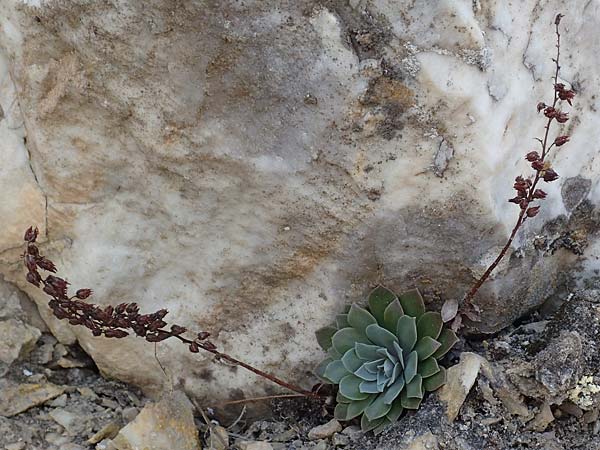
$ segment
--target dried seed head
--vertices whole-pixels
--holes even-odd
[[[36,271],[37,269],[37,265],[36,258],[32,255],[30,254],[26,254],[28,255],[25,255],[25,264],[29,271]]]
[[[34,229],[31,225],[26,231],[24,235],[24,240],[31,243],[35,243],[38,236],[39,231],[37,227]]]
[[[171,333],[175,335],[179,335],[184,333],[188,330],[186,328],[178,325],[172,325],[171,328]]]
[[[129,335],[126,331],[118,329],[109,329],[104,332],[105,337],[110,338],[123,338]]]
[[[557,112],[558,111],[554,108],[550,106],[549,106],[544,109],[544,115],[549,118],[553,118],[556,116]]]
[[[533,194],[533,198],[538,199],[543,199],[547,197],[547,193],[544,191],[540,189],[536,189]]]
[[[541,160],[536,160],[531,163],[532,168],[537,171],[543,170],[545,166],[543,161]]]
[[[198,339],[202,341],[208,339],[206,338],[210,337],[210,333],[203,331],[204,332],[199,332],[197,335]]]
[[[555,180],[559,178],[559,175],[552,169],[550,168],[546,170],[545,169],[543,177],[544,181],[549,182],[555,181]]]
[[[80,289],[76,292],[76,296],[77,298],[82,300],[86,299],[92,295],[93,293],[94,292],[90,289],[84,288],[85,289]]]
[[[38,247],[34,244],[33,243],[29,243],[27,246],[27,253],[35,257],[38,257],[39,255],[39,251]]]
[[[30,283],[39,288],[40,287],[40,283],[42,280],[40,274],[36,271],[29,271],[26,276],[26,280]]]
[[[198,353],[199,351],[199,347],[197,343],[196,342],[192,342],[191,344],[190,342],[189,348],[190,352],[194,353]]]
[[[541,206],[535,206],[528,209],[527,208],[526,215],[529,217],[533,217],[537,215],[539,211],[540,207]]]
[[[548,106],[543,102],[539,102],[537,105],[537,111],[538,113]]]
[[[41,257],[37,259],[37,264],[41,269],[54,273],[57,271],[56,267],[52,261],[47,259],[48,258]]]
[[[538,152],[536,151],[532,151],[528,153],[527,152],[525,159],[528,161],[532,162],[540,159],[540,156]]]

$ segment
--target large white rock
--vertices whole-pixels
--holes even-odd
[[[106,304],[137,300],[145,312],[167,306],[171,320],[196,330],[210,330],[220,349],[308,387],[312,365],[321,357],[312,334],[348,302],[360,300],[378,281],[398,290],[420,286],[435,309],[444,298],[460,298],[505,242],[519,210],[508,201],[514,176],[530,172],[522,155],[533,148],[545,122],[535,112],[536,102],[551,97],[554,48],[552,21],[564,2],[395,1],[390,0],[313,2],[233,1],[209,2],[137,1],[42,1],[0,0],[0,103],[2,107],[0,167],[1,206],[0,271],[36,299],[50,328],[64,342],[79,341],[106,374],[141,385],[150,393],[173,381],[194,395],[214,398],[262,394],[271,385],[244,372],[191,354],[174,342],[158,345],[158,357],[167,370],[166,378],[153,355],[154,346],[132,338],[118,342],[95,338],[48,316],[44,295],[24,283],[18,248],[24,228],[33,223],[41,227],[43,247],[76,287],[94,287],[96,301]],[[561,290],[577,258],[569,249],[582,252],[579,280],[596,271],[600,244],[594,236],[600,162],[594,144],[600,139],[597,55],[600,12],[597,2],[572,0],[563,27],[563,78],[578,90],[572,120],[563,128],[573,139],[552,158],[561,181],[543,187],[550,194],[539,217],[528,222],[495,278],[477,297],[483,313],[480,331],[495,331]]]

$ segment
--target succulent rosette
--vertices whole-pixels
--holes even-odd
[[[316,374],[322,379],[339,387],[334,415],[339,420],[348,420],[361,416],[361,428],[365,431],[374,430],[378,432],[398,419],[405,409],[418,409],[426,391],[435,391],[446,382],[446,370],[437,363],[459,340],[453,331],[444,327],[441,315],[436,312],[426,312],[422,297],[416,289],[398,296],[384,287],[378,287],[368,296],[368,307],[363,308],[353,303],[346,312],[337,316],[334,324],[318,330],[316,334],[319,345],[328,352],[328,357],[316,368]]]

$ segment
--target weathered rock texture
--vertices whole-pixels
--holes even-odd
[[[267,385],[238,370],[190,354],[174,343],[161,343],[157,353],[169,376],[164,375],[153,355],[154,347],[134,338],[115,344],[49,318],[44,297],[24,284],[18,256],[22,232],[31,223],[40,225],[44,247],[75,286],[95,288],[98,303],[138,300],[145,312],[167,306],[172,320],[194,329],[211,330],[219,347],[266,369],[308,384],[311,365],[320,358],[312,333],[350,300],[359,300],[378,281],[396,289],[420,287],[430,302],[461,296],[503,245],[519,211],[508,202],[514,175],[530,173],[522,155],[533,148],[545,122],[536,115],[535,103],[551,97],[554,48],[552,20],[557,11],[566,13],[563,36],[563,76],[578,92],[572,119],[564,128],[573,141],[555,153],[554,162],[561,181],[545,187],[550,197],[539,216],[520,234],[513,252],[478,298],[484,316],[478,331],[493,332],[550,298],[565,298],[568,283],[590,279],[597,269],[600,242],[597,238],[600,160],[596,156],[599,137],[597,49],[599,45],[600,5],[584,0],[546,2],[337,0],[265,1],[0,0],[1,205],[0,271],[36,299],[50,328],[63,342],[79,341],[106,374],[158,391],[164,384],[175,383],[194,395],[216,397],[261,393]]]

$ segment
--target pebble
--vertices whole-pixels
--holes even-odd
[[[264,441],[256,441],[252,442],[246,441],[244,441],[237,444],[239,450],[273,450],[273,449],[272,445],[268,442]]]
[[[104,426],[97,432],[93,436],[89,438],[87,442],[90,444],[95,444],[101,442],[104,438],[108,438],[113,439],[118,433],[120,429],[119,423],[114,422],[110,422]]]
[[[26,448],[26,444],[23,442],[18,442],[10,444],[9,444],[5,446],[5,450],[23,450]]]
[[[45,384],[25,383],[27,384],[13,384],[0,380],[0,416],[10,417],[25,411],[35,406],[42,404],[63,394],[65,390],[63,387],[57,386],[49,383]]]
[[[50,402],[49,405],[53,407],[65,407],[67,402],[67,395],[65,394],[63,394],[58,397]]]
[[[327,441],[323,440],[321,440],[316,443],[316,445],[311,449],[314,450],[328,450],[328,446],[329,448]]]
[[[352,440],[358,440],[363,434],[362,430],[357,426],[347,426],[342,432],[342,434],[346,435]]]
[[[322,425],[313,428],[309,431],[308,436],[308,440],[314,440],[325,439],[342,430],[342,427],[338,420],[332,418],[332,420]]]
[[[130,422],[134,420],[137,416],[139,413],[139,409],[135,407],[127,407],[129,408],[124,408],[121,412],[121,414],[123,418],[126,422]]]
[[[335,433],[332,438],[332,444],[337,447],[345,446],[349,444],[350,442],[350,438],[348,435],[337,433]]]
[[[451,367],[447,372],[447,379],[446,384],[439,390],[439,398],[446,403],[446,415],[451,423],[457,416],[467,396],[474,384],[480,371],[482,361],[485,361],[482,357],[474,353],[469,352],[465,352],[461,354],[459,363]]]

